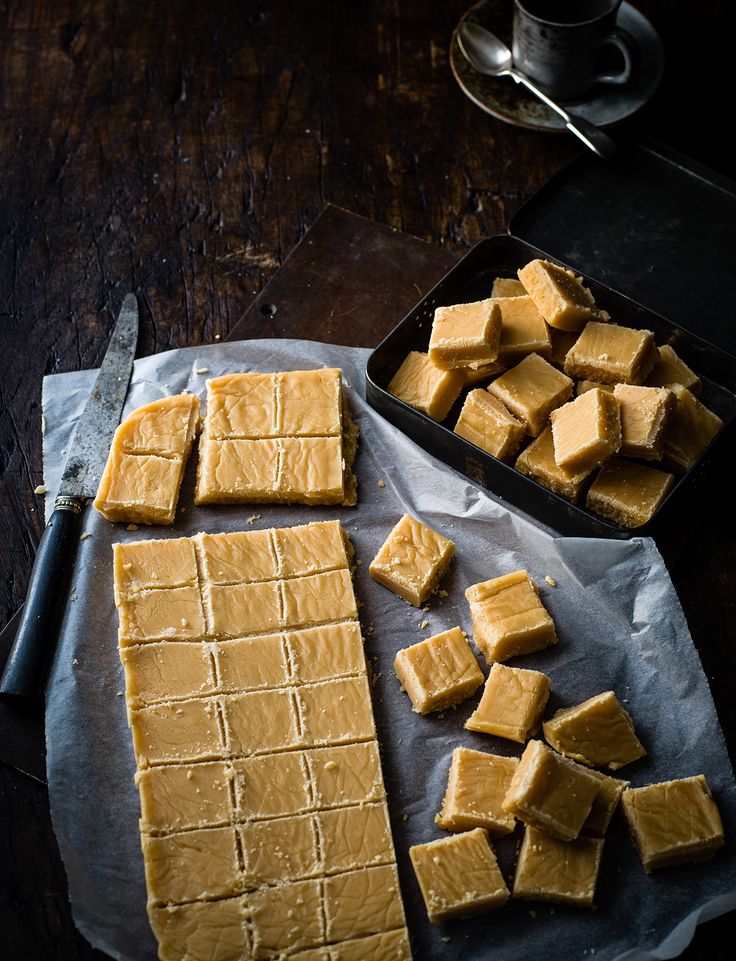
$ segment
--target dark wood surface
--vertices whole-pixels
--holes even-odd
[[[513,212],[578,150],[572,139],[516,130],[482,115],[456,89],[448,68],[447,40],[467,2],[291,2],[73,2],[69,0],[0,0],[0,316],[0,542],[3,546],[0,621],[4,623],[21,602],[42,524],[40,499],[32,493],[41,475],[40,388],[44,373],[96,366],[104,351],[114,315],[126,290],[138,290],[142,308],[141,354],[225,338],[237,324],[241,336],[302,336],[345,343],[374,344],[401,316],[398,299],[376,310],[278,308],[278,283],[249,310],[250,304],[328,201],[458,254],[486,234],[504,230]],[[736,171],[723,113],[736,92],[730,56],[736,9],[722,0],[705,0],[696,7],[667,0],[638,3],[652,18],[665,43],[669,70],[656,100],[621,134],[650,133],[731,177]],[[43,786],[0,763],[0,956],[4,961],[100,958],[73,929]],[[713,496],[673,573],[734,757],[736,708],[729,686],[736,664],[736,583],[733,497],[724,480],[723,497]],[[730,959],[735,922],[728,916],[701,927],[685,957],[692,961]],[[385,265],[370,281],[379,292],[411,270],[411,257]],[[681,67],[695,48],[701,73]],[[275,301],[276,313],[260,310]]]

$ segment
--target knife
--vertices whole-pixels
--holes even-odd
[[[138,335],[138,304],[134,294],[128,294],[125,298],[107,350],[91,393],[76,428],[52,514],[41,538],[32,570],[27,594],[18,630],[0,682],[0,699],[24,703],[37,700],[44,686],[67,598],[69,581],[80,536],[82,510],[87,500],[95,495],[115,430],[119,423],[131,376]]]

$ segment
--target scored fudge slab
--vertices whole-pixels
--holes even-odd
[[[675,396],[676,403],[664,432],[664,465],[670,469],[682,473],[690,470],[718,433],[723,425],[721,418],[707,408],[686,388],[676,384],[670,387]]]
[[[580,837],[571,841],[560,841],[529,825],[526,829],[519,854],[513,886],[513,897],[517,898],[555,902],[592,908],[604,841],[598,838]]]
[[[645,330],[637,330],[613,324],[592,321],[586,325],[578,339],[565,358],[565,373],[572,377],[588,379],[609,384],[623,383],[632,384],[642,384],[651,371],[657,356],[653,333]]]
[[[503,298],[521,296],[527,296],[525,287],[518,279],[510,278],[496,277],[493,282],[491,296],[494,298]]]
[[[555,460],[552,428],[548,427],[525,448],[517,458],[515,466],[518,471],[530,477],[548,489],[575,503],[580,500],[586,480],[591,474],[590,470],[569,471],[558,466]]]
[[[608,321],[609,314],[597,308],[592,294],[579,277],[573,271],[548,261],[538,259],[531,262],[518,271],[518,276],[526,291],[533,300],[540,313],[551,327],[567,331],[576,331],[589,321]]]
[[[594,388],[550,413],[555,461],[559,467],[572,472],[591,471],[617,452],[621,448],[622,435],[620,407],[616,395]]]
[[[624,791],[629,786],[629,782],[611,777],[596,771],[591,771],[598,778],[599,786],[599,791],[594,801],[590,812],[581,829],[581,834],[587,837],[603,837],[606,832]]]
[[[621,428],[621,455],[626,456],[654,460],[661,460],[664,449],[665,429],[676,402],[674,392],[663,388],[619,384],[614,387],[613,393],[620,406]]]
[[[500,836],[513,832],[516,819],[503,810],[502,802],[507,792],[518,763],[516,758],[494,755],[462,747],[453,750],[446,792],[443,801],[442,808],[435,818],[435,822],[444,829],[455,832],[460,832],[479,827],[486,828],[492,836]]]
[[[540,601],[535,585],[525,570],[521,570],[473,585],[464,592],[469,603],[475,642],[489,663],[505,660],[513,656],[535,652],[557,642],[554,622]]]
[[[501,460],[508,460],[516,452],[526,433],[526,426],[510,413],[500,401],[486,390],[476,389],[468,393],[454,430],[459,435]]]
[[[667,387],[673,384],[678,384],[688,389],[694,394],[699,395],[702,391],[702,384],[700,379],[680,357],[670,345],[663,345],[658,350],[658,357],[652,370],[646,381],[647,386]]]
[[[440,421],[444,419],[460,393],[463,385],[463,375],[458,371],[445,370],[437,366],[426,353],[412,351],[407,356],[390,382],[387,389],[389,393],[435,420]]]
[[[665,499],[675,479],[672,474],[614,457],[601,467],[586,496],[586,507],[626,527],[635,528],[648,522]]]
[[[543,723],[544,738],[560,753],[590,767],[607,767],[612,770],[616,770],[646,755],[646,751],[636,735],[631,717],[618,701],[613,691],[605,691],[573,707],[560,709],[551,719]]]
[[[724,843],[724,835],[722,821],[705,776],[699,775],[627,790],[622,795],[621,804],[635,846],[646,872],[682,863],[709,860]]]
[[[537,354],[530,354],[515,367],[501,375],[489,385],[488,390],[499,400],[521,421],[526,425],[527,432],[533,436],[539,435],[547,424],[550,413],[554,409],[567,401],[572,394],[573,382],[570,378],[554,367]]]
[[[454,706],[472,695],[483,682],[483,675],[465,637],[459,627],[455,627],[397,652],[394,663],[396,674],[411,700],[415,712],[423,714]]]
[[[502,322],[498,355],[500,360],[507,365],[515,363],[528,354],[534,353],[549,356],[552,350],[550,330],[531,299],[525,295],[496,299]]]
[[[428,351],[431,362],[443,369],[453,369],[490,364],[497,358],[501,333],[501,311],[491,298],[479,302],[439,307],[435,310]]]
[[[547,675],[537,671],[510,667],[497,663],[493,663],[478,706],[465,723],[466,729],[490,734],[523,743],[536,732],[549,697],[551,682]]]
[[[409,515],[404,514],[395,526],[369,566],[370,577],[418,608],[439,588],[439,583],[455,553],[455,546],[452,541]]]
[[[540,741],[532,740],[528,744],[523,753],[503,803],[504,810],[531,825],[560,840],[569,841],[577,837],[590,812],[600,787],[598,780],[592,773],[574,762],[557,754]]]
[[[434,924],[453,918],[467,916],[504,905],[508,899],[509,893],[485,829],[477,828],[470,831],[411,847],[409,853],[425,904],[430,922]]]
[[[136,409],[116,429],[94,503],[95,507],[107,520],[149,524],[172,524],[175,514],[177,501],[186,463],[200,424],[199,401],[195,395],[182,394],[160,399]]]

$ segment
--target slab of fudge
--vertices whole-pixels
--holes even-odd
[[[609,384],[623,383],[630,384],[643,384],[658,357],[652,331],[630,329],[615,324],[590,321],[585,327],[565,359],[565,373],[572,377],[581,378]]]
[[[527,296],[523,283],[515,278],[496,277],[493,282],[491,296],[494,298],[522,296]]]
[[[454,431],[458,434],[500,460],[508,460],[514,455],[526,434],[526,425],[513,416],[500,401],[486,390],[476,389],[468,392]]]
[[[625,790],[620,801],[632,838],[646,872],[683,863],[709,860],[725,842],[722,821],[705,776],[699,775]]]
[[[479,827],[485,828],[492,836],[501,836],[514,831],[516,819],[503,810],[502,804],[519,761],[515,758],[496,755],[461,747],[453,749],[447,787],[440,812],[435,816],[435,821],[440,827],[453,832],[460,832]]]
[[[465,724],[467,729],[509,739],[521,743],[537,732],[549,695],[551,683],[550,678],[543,673],[531,670],[511,667],[495,662],[491,667],[480,702]]]
[[[125,418],[116,430],[94,502],[95,507],[107,520],[147,524],[173,524],[184,469],[200,424],[199,401],[195,395],[181,394],[160,399],[138,408]]]
[[[664,431],[663,441],[664,451],[663,462],[667,468],[680,473],[684,473],[691,469],[713,440],[723,426],[722,420],[697,399],[687,388],[674,384],[670,388],[675,397],[676,402]]]
[[[635,528],[648,522],[662,503],[673,485],[674,479],[672,474],[619,458],[613,458],[602,466],[587,492],[586,505],[589,509],[626,527]]]
[[[636,735],[633,722],[629,714],[620,704],[612,691],[605,691],[571,708],[563,708],[543,724],[544,737],[557,751],[579,762],[592,767],[607,767],[611,770],[616,770],[646,755],[646,751]]]
[[[550,416],[555,460],[557,466],[574,473],[589,472],[619,451],[622,441],[621,412],[619,402],[615,394],[597,389],[592,389],[552,412]]]
[[[548,835],[532,826],[527,826],[519,854],[513,886],[513,898],[547,901],[592,908],[604,841],[598,838],[582,837],[569,841],[561,841]]]
[[[690,390],[692,394],[699,395],[702,391],[702,384],[699,378],[679,356],[671,345],[662,345],[658,350],[658,356],[654,366],[646,381],[649,386],[667,387],[673,384],[678,384]]]
[[[480,827],[453,836],[411,847],[409,853],[431,923],[435,924],[452,918],[468,916],[504,905],[508,899],[509,892],[498,865],[486,831]]]
[[[468,643],[459,627],[455,627],[397,652],[394,663],[396,674],[412,702],[414,711],[423,714],[444,709],[456,705],[471,696],[483,683],[483,675]]]
[[[573,271],[548,261],[538,259],[531,262],[517,272],[526,291],[533,300],[540,313],[551,327],[567,331],[576,331],[589,321],[608,321],[608,314],[596,307],[594,299],[590,291]]]
[[[395,526],[369,566],[370,577],[418,608],[438,589],[440,580],[446,571],[455,552],[455,546],[452,541],[409,515],[404,514]]]
[[[613,393],[620,406],[621,428],[621,446],[620,451],[623,456],[653,460],[661,460],[664,450],[665,430],[676,403],[676,398],[673,392],[664,388],[619,384],[614,387]]]
[[[435,310],[428,351],[431,361],[437,366],[445,370],[492,364],[498,357],[501,332],[501,311],[491,298],[478,302],[439,307]]]
[[[510,297],[501,297],[494,301],[500,314],[502,324],[501,329],[498,356],[501,361],[507,365],[514,364],[529,354],[535,353],[549,357],[552,351],[552,342],[549,328],[530,297],[514,295]]]
[[[464,385],[464,376],[460,371],[446,370],[437,366],[426,353],[412,351],[407,356],[389,383],[387,389],[389,393],[435,420],[441,421],[446,417]]]
[[[569,471],[558,466],[554,456],[554,445],[551,426],[547,428],[519,454],[515,464],[516,469],[556,493],[576,504],[580,499],[586,482],[592,472],[586,469],[578,471]]]
[[[554,622],[540,601],[536,588],[525,570],[521,570],[473,585],[464,592],[469,603],[475,642],[489,663],[505,660],[513,656],[537,651],[557,642]]]
[[[537,354],[530,354],[517,365],[498,377],[489,385],[488,390],[510,410],[512,414],[525,424],[528,433],[533,436],[538,436],[547,425],[550,413],[568,400],[572,393],[573,381]]]

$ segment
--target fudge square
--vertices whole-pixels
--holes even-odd
[[[614,395],[620,406],[621,428],[621,453],[625,456],[654,460],[661,460],[664,448],[664,431],[676,401],[673,392],[663,388],[619,384],[614,387]]]
[[[429,346],[429,357],[436,366],[445,369],[451,369],[489,364],[497,359],[502,324],[500,308],[491,298],[478,302],[438,307],[435,311]]]
[[[562,841],[570,841],[578,836],[589,814],[600,787],[598,779],[595,775],[576,763],[557,754],[539,740],[531,740],[523,753],[503,803],[504,810],[529,824]]]
[[[622,440],[621,418],[619,401],[614,394],[598,389],[592,389],[554,411],[550,414],[554,449],[554,457],[557,465],[567,471],[575,472],[590,471],[619,451]]]
[[[720,814],[711,793],[705,776],[701,775],[659,783],[624,791],[620,802],[634,843],[646,872],[683,863],[708,860],[724,843],[724,834]]]
[[[581,279],[570,270],[544,260],[536,259],[518,271],[519,279],[541,314],[550,327],[567,331],[577,331],[588,321],[608,321],[608,314],[596,307],[594,299],[589,289],[584,286]]]
[[[453,431],[500,460],[508,460],[517,450],[526,434],[525,425],[509,412],[501,402],[486,390],[476,389],[468,393],[456,425]]]
[[[590,767],[607,767],[613,771],[646,755],[646,751],[636,735],[631,717],[618,701],[613,691],[605,691],[573,707],[560,709],[550,720],[544,722],[543,729],[546,740],[560,753]]]
[[[455,553],[455,546],[452,541],[405,513],[395,526],[369,566],[369,572],[372,578],[417,608],[438,589],[439,582]]]
[[[574,472],[560,468],[555,461],[552,428],[548,427],[525,448],[517,458],[515,466],[518,471],[535,480],[548,489],[564,497],[574,503],[580,500],[586,480],[591,472],[586,469]]]
[[[723,425],[721,418],[711,411],[687,389],[675,383],[669,387],[676,397],[675,406],[664,432],[664,462],[667,467],[679,473],[683,473],[689,470],[712,441]]]
[[[513,898],[519,898],[555,902],[587,907],[592,907],[604,843],[602,839],[581,837],[571,841],[561,841],[551,837],[533,827],[527,826],[520,850],[513,886]]]
[[[577,341],[566,355],[564,369],[569,376],[610,384],[622,383],[633,384],[642,384],[651,371],[658,356],[652,331],[637,330],[613,324],[591,321],[586,325]]]
[[[411,847],[409,853],[425,903],[431,924],[457,917],[467,916],[501,906],[508,900],[509,892],[498,865],[486,831],[481,828]]]
[[[507,365],[517,362],[527,355],[533,353],[549,356],[552,350],[550,330],[529,296],[500,297],[496,302],[501,315],[502,325],[499,349],[499,359]]]
[[[506,575],[473,585],[464,592],[470,607],[475,643],[485,656],[488,662],[503,661],[513,656],[535,652],[557,642],[554,622],[540,601],[535,586],[524,569]]]
[[[648,522],[663,502],[674,482],[674,475],[620,458],[614,458],[601,467],[586,496],[586,507],[628,528],[638,527]]]
[[[459,746],[453,750],[447,788],[441,809],[434,819],[440,827],[453,832],[460,832],[479,827],[486,828],[491,835],[500,836],[513,832],[516,822],[514,817],[503,810],[502,803],[519,762],[516,758],[495,755]]]
[[[397,652],[394,664],[396,673],[412,702],[414,711],[423,714],[453,706],[471,696],[483,682],[483,675],[465,637],[459,627],[455,627]]]
[[[509,667],[499,663],[493,663],[480,702],[465,724],[466,729],[489,734],[523,743],[536,731],[549,696],[551,681],[547,675],[533,670]]]
[[[528,433],[533,436],[538,436],[547,425],[551,411],[567,401],[572,394],[573,381],[565,374],[558,370],[537,354],[532,352],[517,365],[494,380],[487,389],[510,410],[512,414],[525,424]]]
[[[387,390],[394,396],[438,422],[444,419],[460,393],[464,380],[462,372],[445,370],[437,366],[427,353],[412,351],[407,356],[389,383]]]

